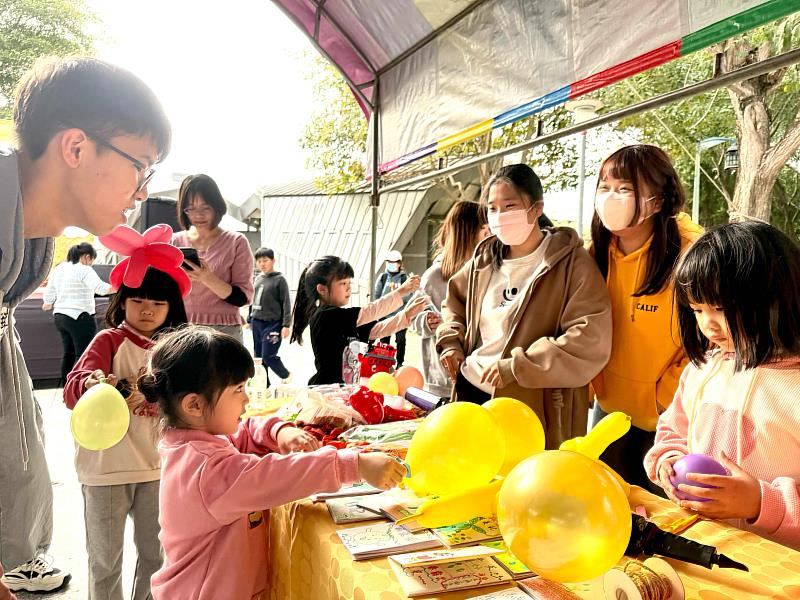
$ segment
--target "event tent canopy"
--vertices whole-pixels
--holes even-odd
[[[273,0],[310,38],[313,44],[338,67],[368,114],[378,114],[380,171],[387,172],[400,165],[559,104],[800,9],[799,0]]]

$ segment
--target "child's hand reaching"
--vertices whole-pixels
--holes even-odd
[[[424,296],[418,296],[409,302],[409,303],[404,309],[404,311],[408,320],[412,319],[427,308],[428,304],[428,299]]]
[[[303,430],[292,426],[285,426],[278,431],[277,438],[279,452],[282,454],[288,454],[294,452],[304,452],[316,450],[320,448],[320,443],[315,437]]]
[[[670,499],[677,504],[681,503],[680,499],[675,495],[677,488],[670,482],[676,475],[673,466],[682,456],[674,456],[663,460],[658,472],[658,484],[665,492]]]
[[[118,379],[116,375],[112,374],[107,375],[101,370],[97,368],[84,382],[84,386],[86,390],[102,382],[106,383],[112,386],[116,386]]]
[[[361,453],[358,457],[358,467],[359,475],[368,483],[374,487],[386,490],[393,488],[398,484],[406,473],[406,468],[389,455],[381,453]]]
[[[405,296],[419,289],[420,285],[420,276],[412,273],[404,283],[396,289],[404,296]]]
[[[678,502],[682,508],[693,510],[706,517],[717,519],[732,519],[736,518],[754,520],[759,516],[761,509],[761,489],[759,481],[741,468],[721,452],[720,462],[732,475],[711,475],[695,473],[688,473],[685,479],[714,486],[714,488],[706,488],[683,484],[679,485],[680,490],[698,497],[708,499],[708,502],[682,501]]]

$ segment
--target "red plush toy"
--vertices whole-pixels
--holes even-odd
[[[348,404],[362,416],[368,424],[374,424],[385,422],[415,419],[417,416],[414,411],[406,410],[400,410],[384,405],[384,401],[383,394],[369,390],[366,386],[360,386],[359,389],[352,393],[348,400]]]

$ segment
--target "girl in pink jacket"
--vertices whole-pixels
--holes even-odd
[[[148,373],[139,378],[139,389],[149,402],[159,402],[165,429],[159,447],[162,463],[160,506],[161,541],[165,555],[164,565],[150,580],[154,599],[183,600],[221,599],[244,600],[261,597],[267,587],[267,509],[321,491],[335,491],[345,484],[362,479],[384,490],[397,484],[406,470],[386,454],[362,454],[320,446],[314,437],[276,418],[257,418],[239,422],[248,401],[244,383],[255,374],[252,358],[240,341],[209,328],[195,326],[176,331],[162,338],[154,347]]]
[[[729,224],[710,231],[699,238],[682,259],[675,273],[675,291],[681,340],[691,363],[684,370],[673,403],[659,418],[654,446],[644,458],[649,478],[660,485],[676,503],[710,518],[729,520],[733,524],[800,551],[800,403],[796,402],[800,386],[800,250],[787,236],[765,223],[753,221]],[[715,457],[731,475],[689,474],[687,480],[712,487],[682,484],[677,488],[703,501],[678,500],[672,481],[675,461],[692,452]]]

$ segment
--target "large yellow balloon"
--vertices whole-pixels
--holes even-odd
[[[367,387],[372,391],[384,394],[393,395],[398,395],[399,389],[398,382],[390,373],[382,372],[377,372],[369,378]]]
[[[529,456],[544,451],[545,447],[545,434],[540,420],[532,408],[518,400],[506,397],[501,397],[485,402],[482,406],[494,416],[506,438],[506,453],[504,462],[498,474],[506,476],[514,466]]]
[[[455,402],[436,409],[422,422],[412,438],[406,459],[410,466],[412,475],[405,483],[418,495],[445,495],[454,494],[489,483],[499,471],[505,457],[505,437],[493,416],[479,405],[466,402]]]
[[[631,530],[630,508],[625,495],[616,480],[598,462],[575,452],[557,450],[535,454],[517,465],[504,480],[498,499],[498,521],[505,543],[520,560],[539,575],[558,582],[579,582],[597,577],[617,564],[628,544]]]
[[[72,412],[70,424],[72,434],[77,443],[88,450],[105,450],[117,444],[126,435],[130,420],[130,414],[127,404],[121,394],[111,385],[104,383],[99,383],[91,388],[79,399]]]

